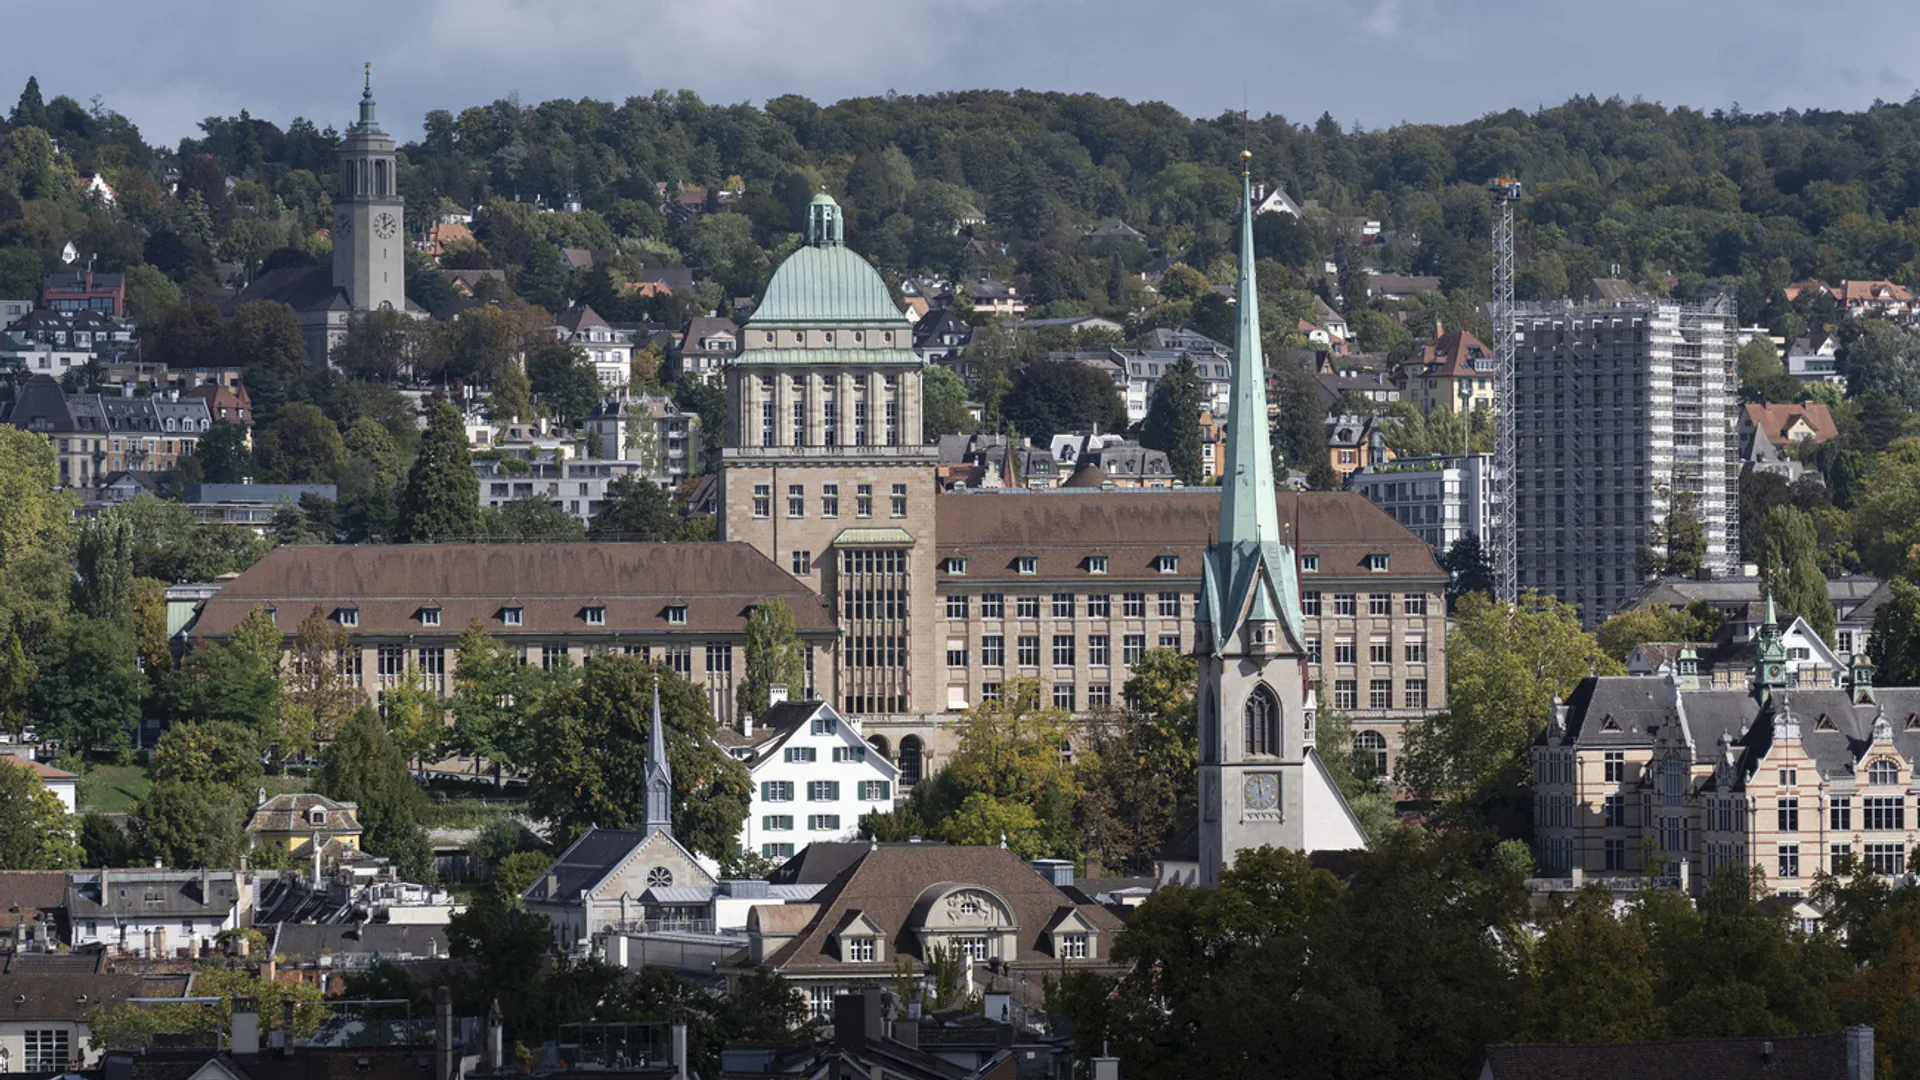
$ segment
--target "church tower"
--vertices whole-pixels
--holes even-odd
[[[404,247],[406,240],[402,227],[404,202],[397,192],[395,144],[377,123],[368,63],[358,122],[348,128],[340,146],[340,186],[334,199],[332,285],[344,292],[351,310],[360,312],[386,309],[404,311]]]
[[[650,834],[657,832],[672,836],[672,783],[670,766],[665,747],[664,728],[660,709],[659,688],[657,678],[654,685],[649,751],[643,774],[645,793],[645,829]]]
[[[1243,169],[1243,201],[1237,294],[1237,325],[1218,536],[1207,549],[1197,621],[1198,682],[1196,703],[1200,726],[1200,884],[1212,888],[1240,851],[1265,845],[1303,850],[1365,848],[1364,833],[1313,749],[1313,698],[1307,680],[1307,662],[1292,523],[1279,520],[1268,423],[1253,240],[1251,182]]]

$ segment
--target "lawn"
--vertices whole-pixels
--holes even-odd
[[[85,768],[77,783],[77,801],[82,812],[92,810],[107,813],[129,813],[138,801],[144,798],[151,788],[151,776],[144,765],[118,765],[94,763]]]

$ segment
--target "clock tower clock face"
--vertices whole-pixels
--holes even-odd
[[[336,231],[343,236],[351,236],[353,232],[353,220],[350,212],[342,211],[336,215]]]
[[[1277,806],[1279,793],[1279,783],[1277,775],[1270,773],[1257,773],[1247,777],[1244,787],[1244,799],[1247,809],[1257,811],[1271,811]]]
[[[376,217],[374,223],[374,231],[379,238],[384,240],[393,238],[400,224],[394,214],[383,212]]]

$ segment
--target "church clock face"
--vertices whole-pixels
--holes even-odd
[[[350,212],[342,211],[336,215],[336,230],[342,237],[350,237],[353,232],[353,221]]]
[[[1277,806],[1279,794],[1279,781],[1277,775],[1269,773],[1260,773],[1247,776],[1244,787],[1244,801],[1247,809],[1255,811],[1271,811]]]
[[[396,233],[399,223],[394,214],[383,212],[376,217],[374,223],[374,231],[379,238],[384,240],[391,239]]]

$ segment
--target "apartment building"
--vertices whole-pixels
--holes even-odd
[[[1590,627],[1604,619],[1641,582],[1646,554],[1664,555],[1663,527],[1675,510],[1694,516],[1705,539],[1700,568],[1720,575],[1732,571],[1737,557],[1736,320],[1731,304],[1698,306],[1661,301],[1633,301],[1607,304],[1524,305],[1516,314],[1516,525],[1520,588],[1551,594],[1576,607]]]
[[[1486,454],[1403,457],[1384,464],[1361,468],[1349,477],[1348,487],[1388,513],[1431,547],[1437,555],[1444,555],[1455,543],[1469,536],[1488,537],[1494,519],[1492,455]]]
[[[785,701],[784,691],[776,691],[776,700],[762,717],[741,717],[738,728],[722,730],[718,739],[731,755],[747,764],[751,780],[749,812],[739,838],[740,848],[783,861],[814,842],[855,840],[862,815],[891,811],[900,769],[887,757],[884,736],[876,746],[864,741],[861,728],[824,701]]]

